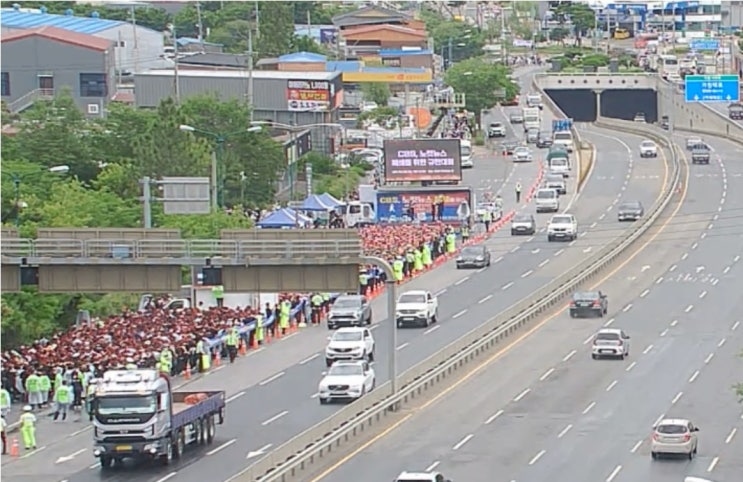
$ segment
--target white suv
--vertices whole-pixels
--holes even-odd
[[[578,226],[575,216],[571,214],[556,214],[552,216],[547,228],[547,233],[548,243],[557,240],[575,240],[578,236]]]
[[[335,362],[339,360],[365,360],[373,361],[375,344],[371,331],[367,328],[357,327],[349,327],[337,330],[332,336],[328,337],[329,342],[325,350],[326,365],[329,367]]]
[[[658,151],[657,146],[655,142],[651,140],[644,140],[640,145],[639,149],[641,158],[656,157],[658,156]]]
[[[331,366],[324,378],[320,381],[318,389],[318,395],[320,404],[325,404],[334,400],[347,400],[352,401],[361,398],[367,393],[373,390],[375,386],[375,373],[373,368],[365,361],[338,361]]]
[[[604,357],[617,357],[623,359],[629,355],[630,351],[630,337],[623,330],[614,328],[601,328],[594,337],[592,345],[592,358],[597,359]]]

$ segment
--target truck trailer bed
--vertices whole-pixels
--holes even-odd
[[[174,428],[181,427],[193,423],[206,416],[220,415],[220,423],[222,422],[223,414],[223,410],[226,404],[226,391],[177,391],[172,393],[172,424]],[[192,405],[185,403],[186,398],[190,395],[200,394],[201,393],[207,394],[207,398],[198,403]]]

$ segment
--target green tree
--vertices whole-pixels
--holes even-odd
[[[570,30],[566,28],[562,27],[558,27],[553,29],[549,33],[549,38],[553,41],[560,42],[564,46],[566,40],[570,35]]]
[[[588,5],[580,3],[561,3],[554,12],[561,18],[568,17],[571,21],[574,35],[577,39],[578,45],[582,45],[582,37],[585,36],[589,29],[594,28],[596,20],[595,13]]]
[[[446,84],[454,88],[455,92],[465,93],[466,109],[479,116],[481,110],[491,108],[501,99],[496,96],[496,89],[504,89],[508,100],[515,98],[519,91],[519,86],[509,79],[509,69],[500,64],[490,64],[479,58],[463,60],[454,65],[446,72],[445,79]]]
[[[224,46],[225,51],[233,53],[244,53],[249,50],[249,39],[250,31],[253,27],[250,21],[240,19],[236,19],[225,22],[218,27],[212,28],[207,40],[214,43],[220,44]]]
[[[323,46],[319,44],[313,39],[307,36],[301,35],[295,35],[292,40],[292,46],[291,48],[293,52],[306,52],[315,53],[328,56],[331,52]]]
[[[369,82],[361,84],[361,89],[364,100],[374,102],[380,106],[386,106],[392,95],[389,84],[385,83],[380,83]]]
[[[294,22],[293,7],[291,3],[285,2],[260,2],[260,37],[257,43],[257,52],[261,58],[267,58],[276,57],[290,52],[294,33]]]
[[[73,297],[69,295],[49,295],[39,296],[34,289],[25,289],[19,293],[5,294],[0,298],[2,351],[17,347],[22,344],[30,342],[43,336],[47,336],[60,328],[57,321],[65,312]]]

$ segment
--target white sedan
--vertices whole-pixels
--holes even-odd
[[[531,151],[528,147],[520,146],[515,149],[512,156],[513,158],[513,162],[530,162],[534,159]]]
[[[361,360],[356,361],[337,361],[330,368],[319,384],[318,391],[318,396],[321,404],[325,404],[335,400],[350,401],[356,400],[360,398],[370,391],[374,389],[376,380],[374,370],[367,361]]]
[[[653,158],[658,156],[658,150],[657,146],[655,142],[651,140],[645,140],[639,145],[640,155],[641,158],[648,158],[652,157]]]

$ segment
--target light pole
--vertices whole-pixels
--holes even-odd
[[[17,228],[20,224],[20,213],[21,209],[20,188],[24,176],[32,174],[39,174],[43,171],[38,170],[23,174],[12,173],[11,175],[14,189],[14,205],[15,209],[14,218],[14,223]],[[46,171],[51,173],[60,174],[65,174],[69,172],[70,168],[68,165],[60,165],[49,167]]]
[[[336,123],[319,123],[300,125],[294,125],[270,121],[254,121],[250,124],[260,129],[262,125],[287,131],[290,135],[290,141],[291,147],[287,170],[289,176],[290,192],[290,200],[294,200],[294,171],[297,158],[297,144],[296,134],[300,131],[316,127],[332,127],[340,129],[344,139],[345,137],[346,128],[342,124]]]
[[[232,132],[224,134],[201,129],[188,125],[179,125],[181,131],[194,133],[209,137],[216,141],[216,147],[212,150],[211,159],[210,192],[210,199],[212,206],[212,210],[216,212],[223,206],[223,199],[224,177],[222,174],[222,159],[224,147],[226,140],[237,135],[252,132],[258,132],[262,129],[258,127],[250,127],[246,129]]]

